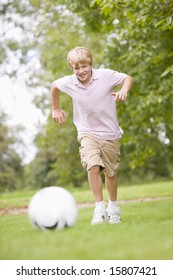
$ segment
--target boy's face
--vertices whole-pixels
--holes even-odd
[[[77,65],[72,66],[72,69],[74,73],[83,85],[84,84],[88,84],[91,79],[92,75],[92,66],[86,63],[80,63]]]

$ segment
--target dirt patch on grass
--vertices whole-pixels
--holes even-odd
[[[139,198],[128,200],[119,200],[118,202],[121,206],[121,204],[136,203],[154,201],[162,200],[173,199],[173,196],[167,196],[163,197],[153,197],[143,198]],[[17,207],[5,208],[0,208],[0,215],[11,214],[22,214],[27,212],[27,207],[29,206],[25,206],[21,207]],[[81,208],[90,207],[94,207],[94,203],[83,203],[78,205],[79,210]]]
[[[17,207],[5,208],[1,208],[0,211],[0,215],[11,214],[19,214],[26,213],[27,211],[27,206],[23,206],[25,207]]]

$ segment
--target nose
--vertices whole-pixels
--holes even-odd
[[[78,69],[78,73],[81,74],[85,71],[84,70],[82,67]]]

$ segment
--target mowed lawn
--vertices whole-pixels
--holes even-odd
[[[60,231],[46,231],[34,230],[28,220],[27,213],[19,214],[6,214],[0,216],[0,259],[3,260],[32,260],[37,259],[44,260],[68,260],[72,259],[103,260],[129,260],[140,259],[150,260],[154,259],[159,260],[173,260],[173,182],[164,182],[158,183],[125,187],[119,187],[119,197],[122,214],[122,223],[111,225],[107,223],[91,227],[90,222],[93,211],[93,207],[85,207],[79,208],[78,220],[75,226],[71,228],[66,228]],[[26,206],[34,191],[9,193],[0,195],[0,208],[5,208],[19,206]],[[92,202],[92,197],[89,189],[86,188],[82,189],[70,189],[76,199],[77,203],[83,203]],[[153,200],[149,200],[145,198],[153,198]]]

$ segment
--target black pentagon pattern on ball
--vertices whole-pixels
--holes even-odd
[[[53,230],[57,228],[58,228],[58,221],[52,226],[44,226],[45,229],[49,230]],[[34,221],[35,226],[39,229],[41,230],[42,229],[37,222]],[[70,227],[66,222],[64,226],[65,228],[69,228]]]
[[[58,222],[52,226],[48,227],[45,226],[45,228],[49,230],[53,230],[57,228],[58,228]],[[70,227],[66,222],[64,225],[65,228],[69,228]]]
[[[45,226],[45,229],[52,230],[56,229],[58,227],[58,223],[57,221],[54,225],[50,226]]]

